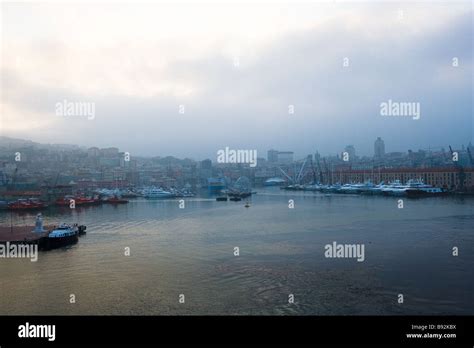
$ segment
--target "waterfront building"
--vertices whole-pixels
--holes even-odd
[[[277,163],[278,161],[278,152],[279,151],[271,149],[273,150],[268,150],[267,155],[267,159],[269,163]]]
[[[392,182],[398,179],[401,183],[405,183],[411,179],[421,179],[425,183],[437,187],[459,190],[461,189],[474,190],[474,168],[466,168],[454,166],[450,167],[418,168],[409,168],[405,167],[397,168],[375,168],[368,170],[358,170],[341,166],[337,166],[331,174],[334,181],[342,183],[340,184],[370,181],[374,183],[378,183],[382,181],[386,183]],[[325,173],[325,180],[329,179]]]

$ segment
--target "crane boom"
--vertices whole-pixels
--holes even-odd
[[[301,176],[306,164],[307,160],[307,158],[306,158],[303,163],[296,179],[297,184],[301,179]]]
[[[473,165],[474,163],[471,152],[469,147],[467,147],[467,151],[469,159],[470,165]]]
[[[285,177],[287,177],[290,182],[293,182],[293,179],[280,167],[277,168],[282,172]]]

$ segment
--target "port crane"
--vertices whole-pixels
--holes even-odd
[[[327,178],[327,182],[328,180],[329,185],[332,185],[332,177],[330,176],[330,172],[329,167],[325,159],[326,158],[323,158],[323,162],[325,166],[326,170]]]
[[[291,182],[293,182],[293,178],[292,178],[279,166],[278,168],[287,179]]]
[[[278,166],[278,168],[283,175],[292,183],[295,184],[299,184],[303,178],[304,177],[303,174],[308,158],[305,158],[302,165],[301,165],[300,169],[296,175],[297,171],[296,163],[295,162],[294,169],[294,177],[292,177],[280,166]]]
[[[314,166],[314,162],[312,158],[311,159],[310,161],[311,165],[313,180],[313,184],[316,184],[317,180],[316,178],[317,178],[316,172]]]
[[[323,181],[323,175],[322,168],[318,157],[317,162],[318,168],[319,170],[320,182],[322,185]]]
[[[460,186],[459,184],[461,191],[464,187],[465,175],[463,166],[458,163],[458,161],[455,161],[454,163],[455,167],[459,169],[459,180]],[[449,149],[453,159],[454,155],[454,152],[451,146],[452,145],[449,145]]]
[[[11,179],[9,185],[12,190],[16,189],[15,188],[16,181],[18,169],[18,167],[15,167],[15,169],[12,175],[11,174]],[[8,184],[8,179],[6,183]]]
[[[467,151],[469,160],[469,162],[471,166],[474,165],[474,163],[471,152],[469,147],[467,147]]]

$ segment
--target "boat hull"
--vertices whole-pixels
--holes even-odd
[[[43,248],[45,250],[49,250],[59,248],[70,245],[76,244],[78,241],[78,233],[75,234],[70,236],[61,237],[57,237],[53,238],[47,237],[44,239]]]
[[[406,196],[411,198],[426,197],[442,196],[447,195],[447,192],[442,191],[438,192],[429,192],[421,190],[412,190],[408,189],[407,191],[406,189]]]

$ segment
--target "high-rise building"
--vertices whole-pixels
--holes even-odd
[[[385,155],[385,145],[383,140],[379,137],[378,137],[375,142],[374,145],[374,157],[377,159],[382,159]]]
[[[288,164],[293,162],[293,157],[294,153],[291,151],[279,151],[277,155],[278,163],[283,164]]]
[[[88,156],[91,157],[98,157],[100,154],[100,149],[96,147],[92,147],[88,149]]]
[[[293,162],[293,157],[294,153],[291,151],[281,151],[275,150],[271,149],[273,150],[268,150],[267,155],[267,159],[269,163],[287,164]]]
[[[119,153],[119,149],[114,147],[109,147],[111,148],[106,148],[100,149],[100,152],[102,156],[110,158],[118,157]]]
[[[344,150],[348,155],[348,161],[354,161],[356,158],[356,151],[354,146],[352,145],[347,145]],[[343,157],[344,159],[344,156]]]
[[[273,150],[268,150],[267,154],[267,158],[268,162],[272,163],[276,163],[278,160],[278,152],[279,151],[271,149]]]
[[[212,169],[212,161],[210,159],[206,159],[202,161],[201,162],[201,169],[208,170]]]

